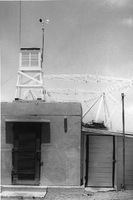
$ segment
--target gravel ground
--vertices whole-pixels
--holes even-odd
[[[116,191],[109,192],[100,192],[94,193],[90,192],[86,193],[87,192],[83,193],[78,193],[62,192],[60,191],[48,192],[46,196],[45,195],[45,200],[133,200],[133,191],[129,190],[131,191],[127,191],[121,192],[123,191],[115,192]]]
[[[33,200],[31,199],[40,200],[133,200],[133,190],[128,190],[123,192],[121,191],[115,192],[117,191],[105,192],[99,192],[95,193],[89,192],[88,193],[78,192],[74,193],[76,192],[64,191],[66,192],[57,189],[53,191],[49,191],[44,198],[40,198],[30,197],[31,198],[24,197],[26,198],[20,197],[3,197],[0,199],[5,200]]]

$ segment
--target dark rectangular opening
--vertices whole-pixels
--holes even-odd
[[[38,127],[39,127],[41,134],[41,143],[50,143],[50,122],[42,122],[36,121],[32,122],[26,121],[27,122],[23,121],[19,122],[20,121],[11,121],[13,120],[9,121],[9,120],[5,122],[6,132],[6,143],[9,144],[13,144],[14,138],[14,129],[16,125],[17,127],[17,125],[21,127],[22,129],[22,123],[26,128],[26,126],[30,126],[30,123],[32,128],[32,126],[38,129]]]
[[[6,141],[7,143],[11,143],[13,144],[12,155],[12,164],[13,168],[12,173],[12,183],[15,184],[31,184],[35,185],[39,184],[40,176],[41,156],[41,143],[50,143],[50,122],[27,122],[23,121],[19,122],[9,121],[7,122],[6,123]]]
[[[16,184],[21,182],[22,181],[32,181],[39,180],[40,176],[40,158],[38,158],[38,152],[41,153],[41,123],[21,122],[17,122],[19,123],[14,123],[13,128],[13,133],[14,137],[13,144],[12,158],[13,162],[12,181]],[[14,177],[14,173],[15,171],[15,175]]]

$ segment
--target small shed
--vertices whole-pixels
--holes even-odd
[[[101,187],[108,188],[121,189],[123,184],[123,134],[106,130],[97,129],[93,128],[87,128],[83,127],[82,130],[82,140],[83,146],[82,150],[83,154],[82,166],[83,170],[84,183],[86,187]],[[133,136],[131,135],[125,135],[125,189],[133,189]]]

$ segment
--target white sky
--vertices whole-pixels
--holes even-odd
[[[39,22],[40,18],[45,19],[49,19],[50,23],[45,28],[45,43],[44,66],[44,74],[62,74],[64,73],[69,74],[73,73],[92,74],[98,74],[102,75],[129,78],[133,77],[133,0],[67,0],[61,1],[21,1],[21,47],[41,47],[41,26]],[[19,36],[20,26],[19,22],[20,10],[20,1],[0,1],[0,22],[1,44],[1,63],[2,101],[10,101],[14,99],[15,89],[19,60],[19,42],[20,38]],[[133,90],[127,95],[128,109],[132,110]]]

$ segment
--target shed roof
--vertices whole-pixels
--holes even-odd
[[[112,131],[101,129],[90,128],[82,127],[82,133],[86,134],[84,135],[89,135],[87,134],[92,135],[109,135],[112,136],[110,135],[115,136],[123,136],[123,133],[122,132],[118,132]],[[125,137],[133,137],[133,133],[125,133]]]

